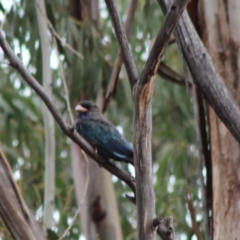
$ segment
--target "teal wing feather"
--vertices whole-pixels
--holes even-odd
[[[114,126],[110,123],[105,120],[101,119],[82,119],[77,121],[76,126],[77,130],[81,136],[93,146],[97,148],[99,155],[105,158],[111,158],[120,161],[132,162],[133,154],[133,148],[131,144],[127,142]]]

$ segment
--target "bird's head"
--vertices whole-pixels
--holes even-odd
[[[91,118],[100,117],[98,116],[102,114],[101,113],[97,105],[90,101],[86,100],[84,100],[77,104],[76,108],[75,106],[75,111],[78,112],[78,118],[84,119]]]

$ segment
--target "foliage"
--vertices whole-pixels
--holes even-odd
[[[186,204],[186,192],[191,192],[198,222],[202,223],[200,182],[198,177],[199,168],[196,156],[197,152],[191,90],[164,81],[157,77],[154,95],[153,108],[153,165],[157,215],[162,216],[172,215],[179,239],[193,239],[190,216]],[[103,89],[105,95],[114,61],[118,53],[118,47],[104,3],[100,1],[100,7],[101,23],[97,26],[88,22],[79,24],[70,16],[65,1],[57,0],[52,1],[46,0],[48,19],[61,37],[68,43],[74,43],[78,51],[83,55],[85,59],[80,59],[58,41],[58,50],[61,56],[57,55],[56,46],[52,44],[51,65],[53,73],[54,101],[65,118],[69,118],[66,105],[65,96],[61,75],[59,69],[59,62],[61,61],[69,88],[72,108],[79,98],[96,99],[99,89]],[[43,201],[44,147],[44,134],[40,99],[21,79],[16,72],[2,62],[0,88],[0,137],[1,145],[6,153],[13,169],[14,175],[19,184],[28,205],[40,221]],[[7,39],[36,79],[41,83],[41,57],[39,37],[34,1],[19,0],[13,3],[3,28]],[[67,227],[77,208],[73,188],[69,142],[57,126],[56,133],[57,144],[56,155],[56,191],[54,220],[56,225],[53,230],[60,236]],[[161,11],[155,2],[141,0],[138,7],[131,33],[130,40],[131,47],[140,73],[145,63],[150,42],[156,35],[161,25],[163,18]],[[131,140],[133,132],[133,107],[129,85],[124,68],[121,69],[116,95],[108,107],[107,117],[116,125],[121,126],[127,139]],[[113,178],[115,184],[124,239],[135,239],[136,210],[123,194],[130,190],[121,182]],[[181,60],[178,55],[176,45],[172,45],[168,49],[163,59],[165,63],[181,73]],[[81,232],[77,220],[69,233],[69,239],[77,239]],[[128,1],[118,2],[121,14],[124,15],[128,5]],[[6,6],[1,5],[0,10],[3,15],[6,10]]]

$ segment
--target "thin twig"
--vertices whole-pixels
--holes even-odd
[[[189,213],[190,211],[191,222],[192,220],[192,226],[193,230],[196,235],[198,240],[202,240],[202,238],[199,226],[196,220],[196,215],[193,203],[192,197],[190,193],[186,190],[186,197]]]
[[[62,236],[58,239],[61,240],[67,235],[67,234],[72,227],[77,217],[80,212],[82,206],[84,202],[87,192],[89,184],[89,163],[88,158],[83,150],[82,153],[84,157],[84,159],[86,163],[86,181],[84,189],[83,195],[78,208],[71,222],[67,228],[64,232]]]
[[[134,193],[135,195],[135,184],[132,179],[131,175],[121,170],[112,163],[101,158],[93,149],[75,130],[73,126],[71,126],[64,121],[61,115],[52,102],[42,87],[39,83],[28,71],[24,66],[19,58],[15,55],[13,51],[10,47],[6,40],[3,36],[2,32],[0,32],[0,45],[8,58],[11,66],[16,69],[26,83],[28,83],[31,87],[43,101],[46,105],[49,110],[52,114],[57,123],[65,134],[75,142],[92,158],[98,163],[114,175],[120,179],[127,184]]]
[[[138,79],[138,75],[136,65],[129,46],[127,39],[126,32],[125,32],[121,22],[119,14],[114,0],[105,0],[112,22],[115,31],[116,37],[120,46],[121,51],[123,60],[128,76],[131,87],[132,88],[137,81]]]
[[[67,108],[71,122],[71,124],[74,124],[74,120],[72,111],[69,98],[69,92],[68,87],[67,85],[65,76],[63,68],[62,63],[59,57],[60,56],[58,46],[56,40],[55,36],[54,38],[53,36],[53,40],[55,47],[56,51],[57,51],[59,62],[60,69],[60,73],[62,78],[65,94],[66,104],[67,104]]]
[[[68,49],[73,53],[78,56],[78,57],[82,59],[84,58],[82,54],[77,51],[70,45],[66,42],[65,38],[62,38],[57,32],[50,21],[47,17],[46,14],[45,14],[42,12],[40,7],[39,6],[39,5],[36,0],[35,1],[35,2],[41,13],[43,17],[46,21],[49,28],[55,37],[61,42],[62,46],[67,48]]]

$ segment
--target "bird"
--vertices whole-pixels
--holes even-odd
[[[82,136],[94,149],[101,157],[107,160],[111,159],[122,162],[129,163],[133,165],[133,146],[127,141],[125,139],[115,127],[115,126],[104,118],[100,110],[97,105],[92,102],[88,100],[84,100],[76,105],[75,110],[78,114],[75,123],[75,128],[80,136]]]

